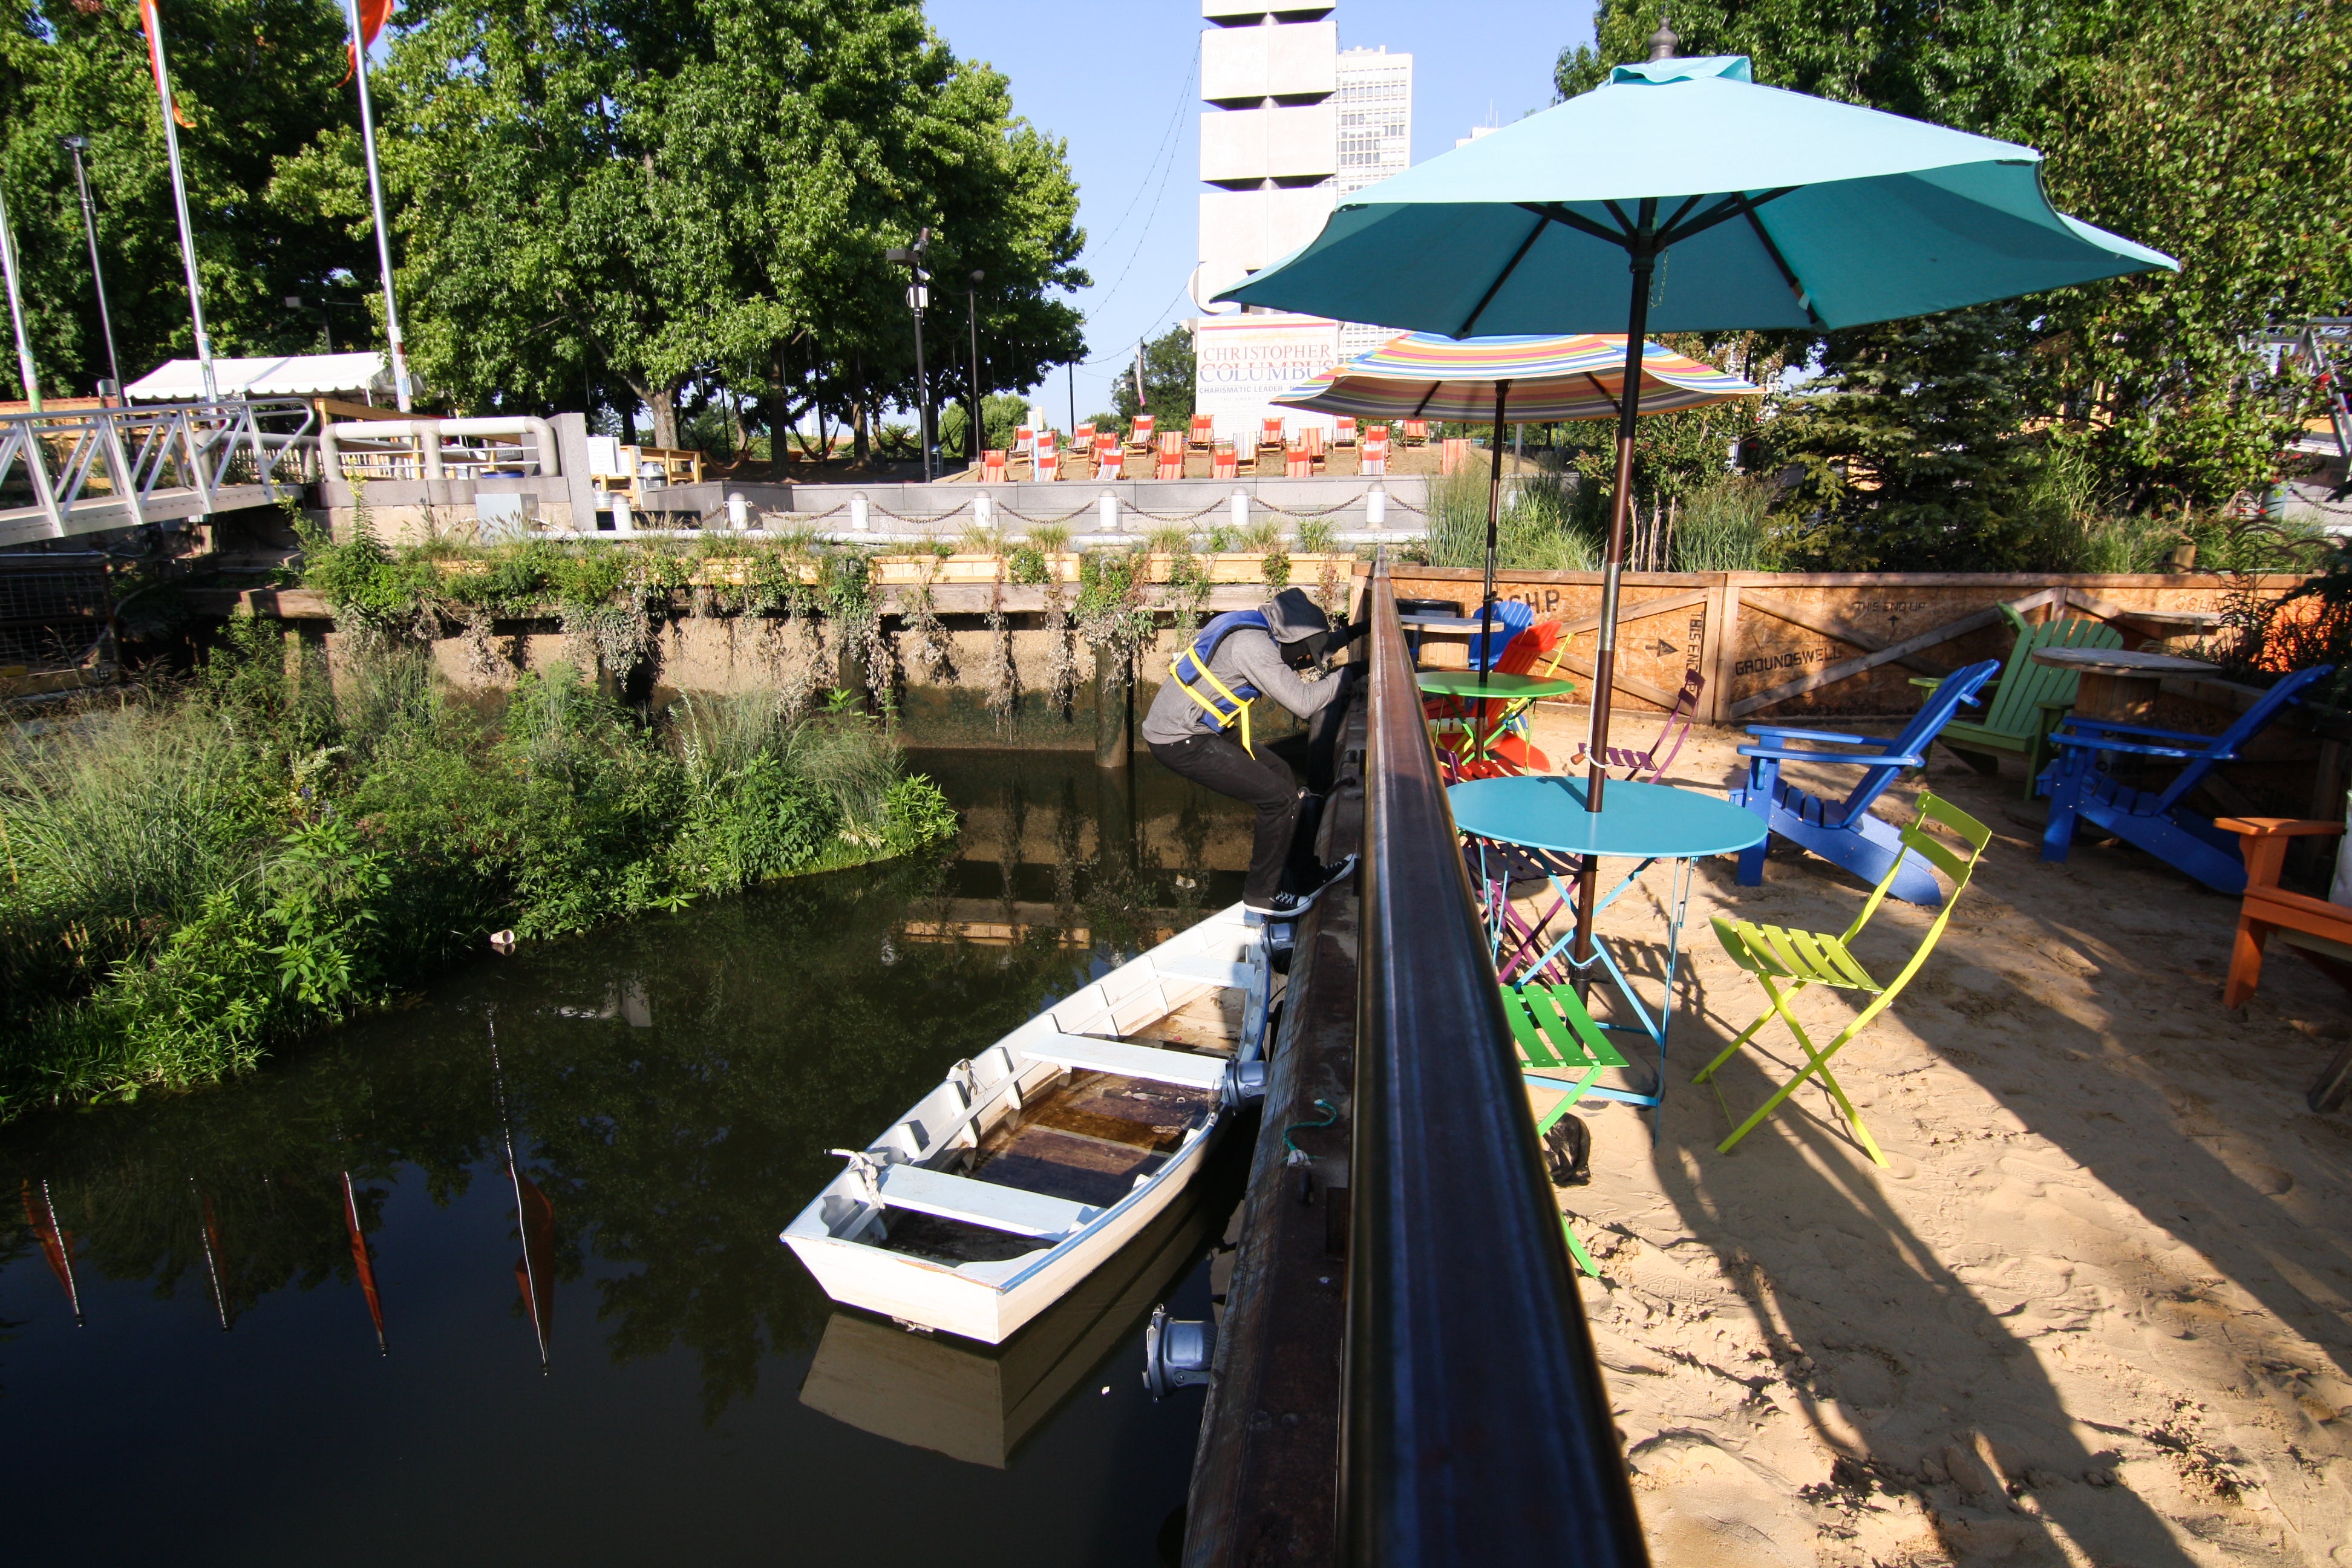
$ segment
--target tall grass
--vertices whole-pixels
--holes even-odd
[[[277,640],[239,634],[194,690],[12,731],[0,743],[0,1120],[35,1100],[186,1085],[248,1068],[268,1047],[379,1002],[502,925],[531,937],[554,936],[780,876],[914,848],[952,829],[953,816],[929,782],[907,775],[896,741],[862,715],[793,718],[777,692],[693,699],[649,728],[561,665],[520,680],[501,714],[452,700],[425,656],[392,649],[361,662],[333,693],[318,671],[287,669]]]
[[[1579,524],[1573,505],[1573,488],[1565,474],[1549,468],[1507,488],[1496,528],[1498,565],[1525,570],[1593,571],[1601,555],[1595,540]],[[1431,480],[1428,494],[1428,532],[1424,546],[1429,564],[1475,568],[1484,566],[1490,490],[1489,477],[1465,468]]]
[[[1681,506],[1671,541],[1670,557],[1674,570],[1680,572],[1727,572],[1764,570],[1769,557],[1769,536],[1766,518],[1774,492],[1769,485],[1746,475],[1726,474],[1696,491]]]

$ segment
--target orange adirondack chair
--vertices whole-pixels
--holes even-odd
[[[1549,757],[1517,731],[1533,698],[1510,701],[1498,698],[1487,701],[1486,759],[1475,758],[1475,699],[1443,697],[1424,700],[1424,718],[1437,726],[1436,742],[1448,770],[1464,778],[1553,771]],[[1555,676],[1565,656],[1565,637],[1559,618],[1538,622],[1507,644],[1493,667],[1497,674]]]

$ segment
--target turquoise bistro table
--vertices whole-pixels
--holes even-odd
[[[1492,940],[1498,977],[1507,984],[1547,976],[1608,980],[1632,1021],[1599,1021],[1604,1030],[1641,1035],[1657,1049],[1658,1075],[1649,1091],[1595,1085],[1587,1093],[1644,1107],[1660,1105],[1682,926],[1697,858],[1743,850],[1763,840],[1767,830],[1759,818],[1720,797],[1664,784],[1613,781],[1608,784],[1600,814],[1586,809],[1588,780],[1556,775],[1528,775],[1469,781],[1451,786],[1448,796],[1457,827],[1469,839],[1468,855]],[[1591,957],[1580,966],[1571,953],[1572,930],[1547,942],[1544,934],[1554,919],[1573,907],[1565,881],[1585,857],[1633,859],[1638,863],[1598,901],[1598,914],[1661,861],[1668,863],[1666,953],[1662,992],[1654,1008],[1643,1001],[1623,964],[1596,929]],[[1540,918],[1530,922],[1511,905],[1509,884],[1539,874],[1550,883],[1555,900]]]

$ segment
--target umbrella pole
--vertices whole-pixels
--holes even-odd
[[[1620,395],[1617,463],[1605,561],[1588,756],[1587,810],[1598,815],[1603,807],[1621,584],[1631,499],[1634,437],[1639,410],[1643,358],[1651,280],[1655,262],[1654,202],[1643,202],[1638,232],[1630,248],[1632,282],[1623,388]],[[1593,926],[1597,904],[1598,857],[1586,855],[1579,874],[1573,957],[1579,970],[1578,990],[1584,989],[1583,970],[1593,955]]]
[[[1489,509],[1486,529],[1480,636],[1478,643],[1480,695],[1475,708],[1473,756],[1482,762],[1486,755],[1486,698],[1483,695],[1495,658],[1490,645],[1498,546],[1498,526],[1502,478],[1502,456],[1500,436],[1509,381],[1497,381],[1492,446]]]

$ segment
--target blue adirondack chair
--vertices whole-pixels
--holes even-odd
[[[2246,873],[2237,837],[2181,804],[2218,764],[2238,759],[2239,748],[2275,720],[2309,686],[2333,673],[2333,667],[2323,666],[2290,674],[2270,688],[2257,702],[2220,735],[2201,735],[2073,717],[2051,737],[2058,754],[2040,778],[2051,804],[2041,858],[2050,862],[2066,860],[2078,817],[2147,851],[2221,892],[2241,896],[2246,888]],[[2183,762],[2180,773],[2159,790],[2142,790],[2119,782],[2099,759],[2114,753]]]
[[[1748,784],[1729,791],[1730,801],[1765,818],[1770,831],[1876,885],[1902,860],[1887,891],[1891,897],[1931,907],[1940,906],[1943,895],[1933,871],[1920,857],[1905,849],[1899,826],[1871,815],[1870,805],[1905,770],[1926,765],[1927,749],[1963,702],[1975,700],[1978,689],[2001,670],[2000,661],[1985,659],[1945,677],[1900,735],[1892,740],[1773,726],[1748,726],[1748,732],[1765,742],[1738,749],[1751,767]],[[1779,775],[1784,760],[1862,767],[1862,777],[1842,803],[1809,795]],[[1768,838],[1740,855],[1737,880],[1742,886],[1760,886]],[[1827,752],[1798,748],[1791,741],[1865,748],[1858,752]]]

